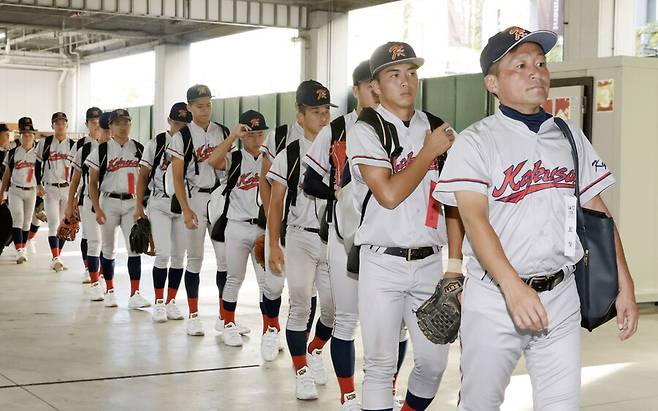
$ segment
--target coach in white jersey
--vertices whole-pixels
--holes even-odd
[[[439,177],[439,157],[449,148],[454,137],[445,122],[430,134],[431,125],[426,114],[413,108],[418,88],[417,70],[424,62],[407,43],[391,42],[378,47],[369,59],[374,89],[380,98],[381,106],[367,112],[386,128],[393,127],[399,140],[399,147],[387,152],[373,126],[363,121],[365,109],[346,142],[354,193],[354,206],[363,209],[363,204],[369,197],[362,223],[355,235],[355,245],[360,246],[360,259],[358,289],[359,313],[364,349],[365,371],[362,402],[364,410],[393,409],[392,382],[396,367],[400,325],[403,320],[408,327],[414,351],[414,368],[409,378],[405,407],[416,410],[426,410],[434,397],[447,362],[448,345],[434,345],[423,335],[417,324],[414,312],[434,291],[443,274],[441,248],[451,240],[449,252],[451,257],[459,257],[463,234],[459,229],[455,208],[446,207],[446,219],[442,218],[440,206],[431,201],[431,189]]]
[[[112,112],[109,120],[112,137],[109,141],[101,144],[90,154],[85,163],[89,168],[89,191],[97,222],[101,225],[102,241],[102,253],[101,262],[107,290],[104,300],[105,307],[117,307],[114,289],[114,279],[116,240],[116,229],[122,230],[127,250],[128,259],[127,265],[130,282],[130,295],[128,307],[134,309],[149,307],[150,303],[139,292],[141,276],[141,257],[129,248],[129,237],[133,224],[132,216],[135,205],[135,198],[137,175],[139,171],[139,163],[143,150],[143,145],[129,138],[131,126],[131,117],[126,109],[117,109]],[[89,256],[100,257],[90,252]]]
[[[467,280],[462,294],[461,357],[462,385],[459,410],[492,410],[500,407],[513,370],[523,353],[532,383],[534,410],[572,411],[580,409],[580,305],[573,273],[575,264],[584,256],[579,240],[571,248],[565,234],[568,225],[567,206],[572,200],[575,206],[575,179],[578,172],[581,205],[611,215],[599,194],[615,182],[610,171],[581,131],[570,125],[575,140],[580,168],[575,171],[570,144],[551,116],[540,109],[549,94],[550,75],[545,56],[556,43],[557,34],[547,31],[530,32],[518,27],[511,27],[490,38],[482,52],[480,61],[487,89],[499,98],[501,105],[495,114],[472,125],[462,133],[453,147],[434,194],[441,201],[458,205],[468,238],[463,250],[470,258],[467,268]],[[633,285],[619,236],[615,229],[619,273],[619,293],[616,304],[621,340],[628,338],[636,332],[638,316]]]
[[[185,253],[185,230],[181,215],[171,212],[171,201],[170,194],[166,190],[166,173],[169,172],[170,156],[166,150],[170,143],[172,136],[192,121],[192,115],[187,109],[187,104],[183,102],[177,102],[171,108],[167,121],[169,125],[169,130],[159,134],[145,145],[144,152],[140,162],[141,166],[137,190],[137,198],[134,214],[135,221],[141,218],[146,218],[143,203],[146,191],[151,192],[148,201],[148,218],[150,222],[156,252],[153,270],[153,280],[155,296],[155,303],[153,311],[153,322],[162,323],[168,320],[182,320],[184,316],[174,302],[182,278]],[[165,303],[164,294],[164,288],[168,278],[169,282],[167,299]]]
[[[12,236],[17,254],[16,260],[17,264],[21,264],[28,260],[25,254],[25,245],[28,239],[28,231],[36,199],[36,186],[35,169],[37,161],[36,150],[34,143],[35,130],[31,118],[27,117],[21,117],[18,122],[21,144],[10,149],[4,160],[4,170],[0,192],[0,201],[9,201],[9,207],[12,217]],[[7,192],[7,199],[4,198]]]
[[[80,246],[83,263],[85,269],[82,278],[83,283],[90,283],[87,255],[88,247],[88,235],[85,227],[89,222],[85,223],[83,214],[84,204],[84,197],[87,195],[88,185],[86,180],[81,187],[80,184],[82,175],[81,170],[81,166],[84,162],[91,151],[91,146],[84,151],[85,158],[80,160],[76,165],[75,160],[84,145],[93,142],[97,143],[101,132],[100,123],[99,123],[102,112],[98,107],[92,107],[86,110],[85,120],[85,124],[88,130],[86,135],[77,140],[69,156],[69,160],[72,170],[72,174],[68,194],[67,206],[65,213],[66,218],[70,219],[74,214],[76,207],[80,207],[77,211],[80,217],[82,225]],[[86,216],[89,219],[96,225],[93,213]]]
[[[44,206],[48,220],[49,235],[48,239],[52,255],[51,268],[55,271],[61,271],[66,268],[59,257],[65,241],[57,238],[57,227],[64,218],[67,204],[70,173],[70,156],[74,152],[73,147],[74,143],[67,137],[68,122],[66,114],[62,112],[57,112],[52,115],[51,123],[54,130],[54,135],[41,138],[37,147],[37,158],[39,162],[36,168],[36,173],[38,186],[37,193],[44,197]]]
[[[207,160],[215,149],[229,134],[228,129],[222,125],[211,121],[212,107],[212,93],[206,85],[194,85],[187,90],[187,108],[192,114],[192,122],[173,136],[167,152],[171,157],[171,165],[176,199],[180,206],[185,226],[185,240],[187,255],[187,263],[184,278],[188,300],[189,316],[187,323],[187,334],[191,336],[204,336],[203,324],[198,316],[198,301],[199,275],[202,265],[206,232],[210,233],[210,226],[207,209],[210,194],[219,182],[220,176]],[[216,268],[225,272],[225,266]]]

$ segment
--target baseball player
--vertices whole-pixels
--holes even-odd
[[[130,309],[146,308],[151,305],[139,292],[141,273],[141,257],[130,249],[129,235],[133,224],[132,216],[135,204],[136,183],[143,146],[128,137],[131,126],[131,118],[127,110],[117,109],[111,113],[109,121],[112,138],[106,142],[99,145],[89,156],[84,163],[89,169],[89,192],[97,223],[101,226],[102,250],[102,259],[96,250],[88,250],[88,257],[100,257],[107,289],[103,303],[107,307],[117,307],[113,281],[114,277],[116,238],[116,229],[120,228],[124,236],[128,257],[128,271],[130,279],[131,291],[128,305]],[[96,279],[95,273],[92,282]]]
[[[67,205],[65,215],[68,220],[73,216],[74,205],[83,206],[79,209],[82,218],[84,206],[84,199],[87,195],[87,181],[85,180],[82,187],[80,186],[81,176],[81,166],[90,152],[91,146],[85,151],[85,155],[81,162],[75,163],[75,158],[85,144],[93,141],[97,143],[99,138],[100,130],[99,120],[102,112],[98,107],[92,107],[86,110],[85,123],[88,130],[86,135],[76,141],[75,145],[69,156],[69,162],[73,171],[69,187]],[[87,257],[88,243],[87,234],[85,228],[85,222],[82,222],[82,229],[80,245],[82,259],[85,270],[82,277],[83,284],[90,283]]]
[[[25,254],[25,244],[27,239],[31,216],[33,212],[36,199],[36,189],[35,166],[37,159],[34,143],[35,130],[31,118],[23,117],[18,120],[19,131],[21,138],[21,145],[11,148],[5,157],[4,162],[5,170],[3,174],[2,185],[0,192],[0,199],[5,199],[5,192],[8,193],[8,200],[12,218],[12,235],[17,254],[16,264],[21,264],[28,260]]]
[[[104,301],[104,286],[100,283],[101,275],[100,258],[102,257],[101,244],[101,229],[96,219],[90,198],[89,181],[89,168],[85,162],[92,152],[97,149],[99,144],[105,143],[110,140],[109,122],[110,114],[101,112],[97,122],[99,127],[97,134],[98,139],[93,138],[94,134],[90,133],[83,145],[78,149],[71,163],[74,170],[70,188],[66,216],[69,220],[74,212],[75,205],[77,204],[82,228],[83,256],[86,262],[86,273],[91,286],[91,301]],[[95,115],[93,107],[87,111],[87,115]],[[87,123],[92,124],[97,120],[92,117]],[[89,125],[91,131],[93,126]]]
[[[479,57],[485,86],[500,99],[501,105],[495,114],[473,124],[462,133],[453,147],[434,194],[441,202],[458,205],[468,237],[464,247],[468,260],[467,277],[462,296],[461,343],[462,381],[459,410],[490,410],[499,408],[512,373],[522,353],[532,382],[534,410],[580,410],[580,307],[573,271],[584,252],[576,234],[569,236],[570,226],[575,232],[576,218],[567,211],[576,206],[575,181],[578,172],[581,205],[611,215],[599,194],[615,182],[613,175],[580,130],[571,126],[579,159],[579,169],[575,171],[570,144],[551,116],[540,108],[548,96],[550,79],[545,56],[557,42],[557,34],[547,31],[530,32],[518,27],[510,27],[491,37]],[[617,260],[619,269],[619,292],[616,303],[620,339],[627,339],[636,332],[638,316],[633,284],[619,235],[615,230]]]
[[[37,193],[44,198],[44,204],[48,222],[49,235],[48,239],[52,254],[51,269],[58,272],[66,268],[59,257],[65,242],[57,237],[57,227],[64,218],[67,204],[70,173],[70,163],[69,158],[74,152],[73,147],[75,143],[67,137],[68,120],[66,114],[62,112],[57,112],[52,115],[51,122],[55,135],[40,139],[37,148],[37,158],[39,162],[36,167]]]
[[[411,46],[402,42],[389,42],[377,48],[369,58],[374,90],[379,95],[381,104],[376,110],[364,109],[346,141],[354,194],[354,206],[363,212],[362,223],[355,234],[355,245],[360,247],[359,259],[358,308],[364,349],[365,371],[362,402],[364,410],[392,409],[394,402],[392,385],[398,359],[398,346],[401,321],[407,325],[414,349],[414,367],[409,378],[408,388],[403,409],[425,410],[436,394],[447,361],[448,345],[434,345],[420,331],[413,312],[430,296],[443,275],[441,249],[448,243],[450,258],[460,258],[462,233],[455,208],[446,208],[444,217],[439,203],[431,200],[431,190],[438,180],[440,164],[439,157],[449,148],[454,137],[445,122],[431,131],[435,117],[413,108],[418,88],[417,70],[425,60],[417,57]],[[378,134],[380,124],[386,139]]]
[[[285,266],[290,298],[290,310],[286,328],[286,337],[296,374],[296,398],[309,401],[318,397],[316,384],[326,384],[327,379],[321,357],[322,349],[331,336],[334,314],[334,305],[331,294],[325,244],[320,240],[318,217],[316,213],[314,198],[306,195],[301,189],[305,167],[300,163],[319,131],[329,123],[331,103],[329,90],[317,81],[310,80],[302,83],[298,89],[296,98],[298,113],[298,120],[304,131],[303,137],[290,143],[277,154],[267,175],[272,187],[270,198],[268,218],[269,244],[269,268],[274,274],[281,273]],[[305,333],[311,310],[311,299],[314,283],[319,291],[321,314],[316,326],[315,336],[307,348]],[[285,242],[285,256],[280,244],[280,240]],[[285,237],[281,239],[282,225],[285,231]]]
[[[182,128],[187,126],[192,120],[192,116],[184,102],[179,102],[172,106],[167,120],[170,127],[168,131],[161,133],[147,143],[140,163],[141,167],[139,178],[134,216],[135,221],[141,218],[145,218],[143,203],[146,190],[150,191],[148,203],[148,217],[150,221],[156,254],[152,273],[155,293],[155,303],[153,311],[153,321],[157,323],[165,322],[169,319],[174,320],[181,320],[185,317],[175,303],[175,299],[183,274],[183,268],[185,253],[185,231],[181,215],[171,213],[171,198],[165,187],[165,173],[169,170],[170,156],[166,150],[173,136]],[[164,298],[164,288],[169,278],[168,292],[166,304]]]
[[[251,256],[260,292],[261,300],[264,293],[265,283],[265,275],[263,267],[256,263],[254,248],[256,240],[265,230],[258,225],[259,208],[258,199],[258,187],[262,158],[259,151],[264,139],[264,131],[268,128],[262,113],[250,110],[240,115],[238,127],[215,150],[207,162],[214,167],[227,172],[227,182],[223,189],[224,201],[224,208],[217,224],[225,224],[224,232],[226,252],[232,258],[227,258],[227,278],[223,290],[220,306],[223,321],[222,340],[227,346],[242,346],[242,339],[235,321],[235,312],[238,294],[246,273],[247,259]],[[260,305],[263,318],[263,335],[267,332],[270,325],[262,300]],[[229,152],[238,138],[242,140],[242,150]]]
[[[379,99],[372,89],[369,60],[360,63],[353,72],[353,94],[357,101],[357,107],[351,112],[333,121],[330,126],[323,128],[309,149],[303,161],[308,165],[304,181],[304,191],[308,194],[328,201],[326,219],[329,225],[327,251],[332,292],[336,311],[331,343],[331,356],[341,392],[342,410],[360,410],[360,405],[356,397],[354,379],[355,357],[354,334],[358,319],[358,281],[352,276],[347,276],[347,255],[341,240],[333,226],[333,220],[335,201],[335,192],[340,190],[341,184],[347,177],[342,175],[346,161],[345,144],[347,136],[364,107],[376,107],[379,103]],[[406,328],[403,328],[398,349],[399,360],[397,370],[401,367],[406,350],[407,338]],[[330,179],[330,186],[325,185],[323,180],[327,175]]]
[[[203,326],[198,315],[198,302],[199,274],[202,265],[205,235],[210,229],[207,207],[211,192],[217,185],[222,174],[217,174],[215,170],[207,161],[214,150],[230,133],[225,126],[211,121],[212,104],[211,100],[212,96],[210,89],[204,85],[194,85],[187,90],[187,108],[192,114],[193,121],[173,136],[167,152],[171,157],[171,164],[176,200],[182,214],[185,227],[185,242],[187,249],[187,263],[184,279],[188,298],[189,316],[187,323],[187,334],[191,336],[204,336]],[[218,261],[216,281],[219,287],[221,273],[225,272],[225,259],[223,255],[224,247],[219,247],[215,250]],[[217,329],[222,320],[218,318]]]

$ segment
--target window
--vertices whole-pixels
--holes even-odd
[[[191,57],[190,84],[206,84],[217,98],[254,95],[295,90],[300,80],[301,54],[301,43],[297,41],[298,31],[292,29],[271,28],[250,31],[229,36],[193,43],[190,51]]]
[[[635,18],[636,34],[636,55],[641,56],[647,56],[658,57],[658,25],[657,0],[636,0],[636,14]]]
[[[140,54],[92,63],[90,68],[91,76],[91,104],[105,109],[109,109],[152,105],[154,101],[155,75],[155,56],[154,51]]]
[[[349,32],[348,69],[350,74],[354,67],[361,61],[368,58],[373,50],[385,41],[400,40],[408,42],[420,57],[424,57],[426,61],[419,73],[420,77],[435,77],[466,73],[476,73],[480,71],[479,56],[489,37],[508,26],[520,26],[530,30],[545,29],[557,32],[560,37],[558,44],[548,56],[549,61],[562,61],[562,26],[563,0],[404,0],[353,11],[349,14],[348,28]]]

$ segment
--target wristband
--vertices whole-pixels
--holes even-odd
[[[446,272],[449,272],[462,273],[462,266],[463,260],[461,259],[449,258],[448,263],[446,268]]]

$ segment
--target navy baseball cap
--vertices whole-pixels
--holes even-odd
[[[352,74],[353,80],[353,85],[357,86],[363,82],[370,82],[372,79],[369,60],[365,60],[360,63],[354,70]]]
[[[192,113],[188,111],[186,103],[182,102],[176,102],[171,108],[169,116],[169,119],[180,122],[189,123],[192,121]]]
[[[10,131],[8,127],[5,123],[0,123],[0,132],[6,132]]]
[[[100,117],[102,113],[101,109],[97,107],[90,107],[92,108],[87,109],[85,119],[86,117],[86,121],[97,118],[101,118]]]
[[[38,131],[34,128],[32,120],[30,117],[23,117],[18,120],[18,125],[19,131],[20,133],[29,132],[33,132]]]
[[[415,52],[409,44],[402,42],[389,42],[376,48],[370,58],[369,62],[371,75],[374,78],[377,73],[383,69],[390,66],[400,64],[412,64],[420,68],[424,63],[424,59],[416,56]]]
[[[99,118],[99,124],[101,128],[105,130],[109,130],[111,112],[102,112]]]
[[[483,75],[487,75],[492,65],[500,60],[514,48],[523,43],[529,42],[533,42],[539,45],[543,50],[546,55],[556,44],[558,37],[556,33],[546,30],[538,30],[533,32],[519,27],[514,26],[506,29],[496,34],[488,39],[488,43],[482,51],[480,57],[480,64]]]
[[[212,98],[212,94],[209,88],[205,85],[197,84],[192,86],[188,89],[186,94],[187,102],[191,102],[198,99],[203,98]]]
[[[317,107],[327,105],[334,107],[339,107],[330,102],[330,93],[328,89],[320,83],[314,80],[306,80],[299,84],[296,93],[296,103],[299,104],[310,107]]]
[[[111,112],[109,122],[110,124],[120,119],[126,119],[130,121],[132,120],[132,119],[128,111],[124,109],[117,109]]]
[[[53,114],[51,118],[51,123],[55,123],[58,120],[62,119],[68,122],[68,120],[66,114],[63,112],[57,112]]]
[[[252,131],[260,131],[267,130],[268,128],[264,117],[261,113],[254,110],[248,110],[240,115],[239,119],[239,123],[246,125],[250,127]]]

